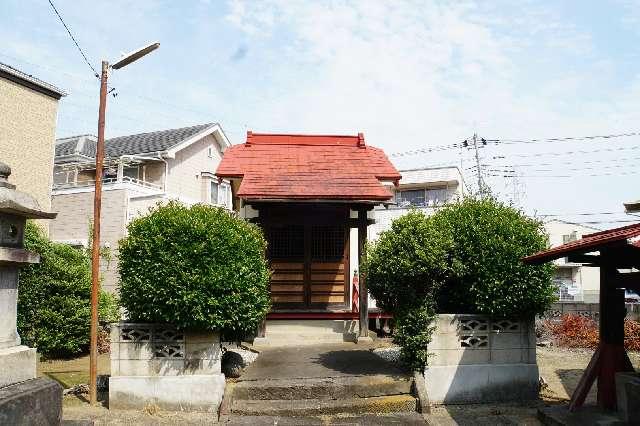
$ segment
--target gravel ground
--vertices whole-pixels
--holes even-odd
[[[400,347],[396,346],[388,346],[390,347],[377,348],[372,351],[374,354],[387,361],[396,363],[400,363]]]

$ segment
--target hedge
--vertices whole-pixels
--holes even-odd
[[[25,232],[25,248],[41,255],[40,263],[29,265],[21,269],[19,276],[18,307],[18,331],[22,339],[23,344],[34,347],[45,357],[66,357],[81,354],[88,350],[90,335],[91,260],[88,251],[77,249],[65,244],[61,244],[50,241],[39,226],[28,220]],[[99,317],[102,322],[118,321],[119,316],[117,300],[111,295],[101,291],[99,303]]]
[[[241,336],[254,330],[270,309],[269,285],[269,272],[265,257],[266,243],[260,228],[221,208],[204,205],[185,206],[175,201],[154,207],[148,215],[133,220],[128,226],[128,235],[119,243],[120,298],[131,321],[170,323],[182,329],[221,330],[228,336]]]

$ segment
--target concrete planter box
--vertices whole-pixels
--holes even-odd
[[[119,409],[139,409],[152,404],[166,410],[217,412],[224,393],[225,379],[221,371],[221,354],[219,333],[181,331],[169,325],[162,324],[122,323],[112,324],[110,349],[111,367],[111,376],[109,380],[109,407]]]
[[[448,314],[440,314],[437,318],[432,342],[428,346],[428,351],[431,355],[424,372],[425,384],[430,404],[453,404],[476,403],[533,399],[537,398],[539,377],[536,361],[536,346],[534,321],[513,321],[505,320],[493,321],[481,315]]]

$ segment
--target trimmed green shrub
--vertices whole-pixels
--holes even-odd
[[[427,363],[428,356],[427,345],[431,342],[434,329],[433,321],[436,315],[432,305],[429,301],[425,301],[421,304],[415,304],[395,312],[394,318],[395,324],[393,339],[400,346],[402,358],[406,364],[416,371],[421,371]]]
[[[182,329],[221,330],[228,336],[240,336],[255,330],[270,308],[269,286],[269,271],[265,257],[266,243],[260,228],[220,208],[203,205],[185,206],[176,202],[154,207],[148,215],[133,220],[128,227],[128,236],[121,240],[119,246],[120,297],[131,321],[170,323]]]
[[[430,300],[436,288],[442,285],[451,274],[453,267],[448,256],[453,246],[453,237],[448,233],[440,232],[422,211],[414,210],[393,221],[390,229],[381,233],[377,242],[371,244],[367,253],[367,264],[365,265],[368,289],[371,295],[375,298],[377,306],[388,312],[398,312],[412,305],[422,305],[424,300]]]
[[[540,222],[526,217],[519,211],[490,198],[486,199],[468,198],[460,202],[443,208],[430,217],[414,210],[394,221],[390,230],[383,232],[368,251],[366,271],[369,290],[381,308],[394,314],[396,322],[395,341],[401,345],[404,358],[412,367],[420,369],[425,365],[427,358],[426,348],[431,339],[431,321],[435,313],[472,313],[485,314],[493,318],[528,319],[544,311],[554,300],[554,287],[552,283],[553,265],[532,266],[522,263],[521,258],[547,248],[547,239]]]
[[[25,248],[41,255],[40,263],[27,266],[21,269],[19,279],[18,304],[18,329],[24,345],[35,347],[45,357],[64,357],[80,354],[88,350],[90,335],[91,260],[88,252],[67,245],[52,242],[35,223],[28,221],[25,231]],[[99,303],[99,319],[104,322],[117,321],[119,317],[117,301],[112,295],[101,292]]]
[[[438,312],[455,313],[475,313],[488,315],[493,318],[528,319],[544,312],[555,299],[555,291],[552,279],[554,268],[552,264],[533,266],[524,264],[521,258],[548,248],[548,239],[541,222],[527,217],[523,213],[492,198],[483,199],[470,197],[456,204],[442,208],[430,218],[435,228],[441,232],[452,236],[454,244],[449,255],[456,268],[435,294]]]

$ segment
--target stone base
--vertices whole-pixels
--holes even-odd
[[[478,403],[536,399],[538,395],[539,376],[537,364],[477,364],[473,365],[441,366],[429,366],[425,368],[425,384],[430,404],[455,404]]]
[[[224,394],[225,384],[224,374],[208,375],[154,376],[129,376],[109,377],[109,409],[142,409],[148,406],[156,406],[162,410],[175,411],[192,411],[217,412]]]
[[[640,421],[640,373],[630,372],[618,372],[615,376],[617,403],[618,412],[624,421],[630,422],[635,419]]]
[[[36,378],[36,349],[25,346],[15,346],[10,348],[0,349],[0,387],[6,386]]]
[[[267,320],[265,326],[265,337],[256,337],[252,343],[257,346],[294,346],[313,345],[326,343],[328,344],[346,342],[357,342],[358,320],[318,320],[300,319],[286,320],[278,319],[276,320]]]
[[[55,381],[45,378],[38,378],[0,388],[0,425],[60,425],[62,420],[62,387]]]
[[[574,412],[570,412],[567,405],[555,405],[557,406],[543,407],[538,409],[538,418],[543,425],[558,426],[569,425],[573,426],[582,425],[623,425],[628,423],[622,421],[616,412],[607,411],[603,410],[596,406],[584,406],[579,408]]]

